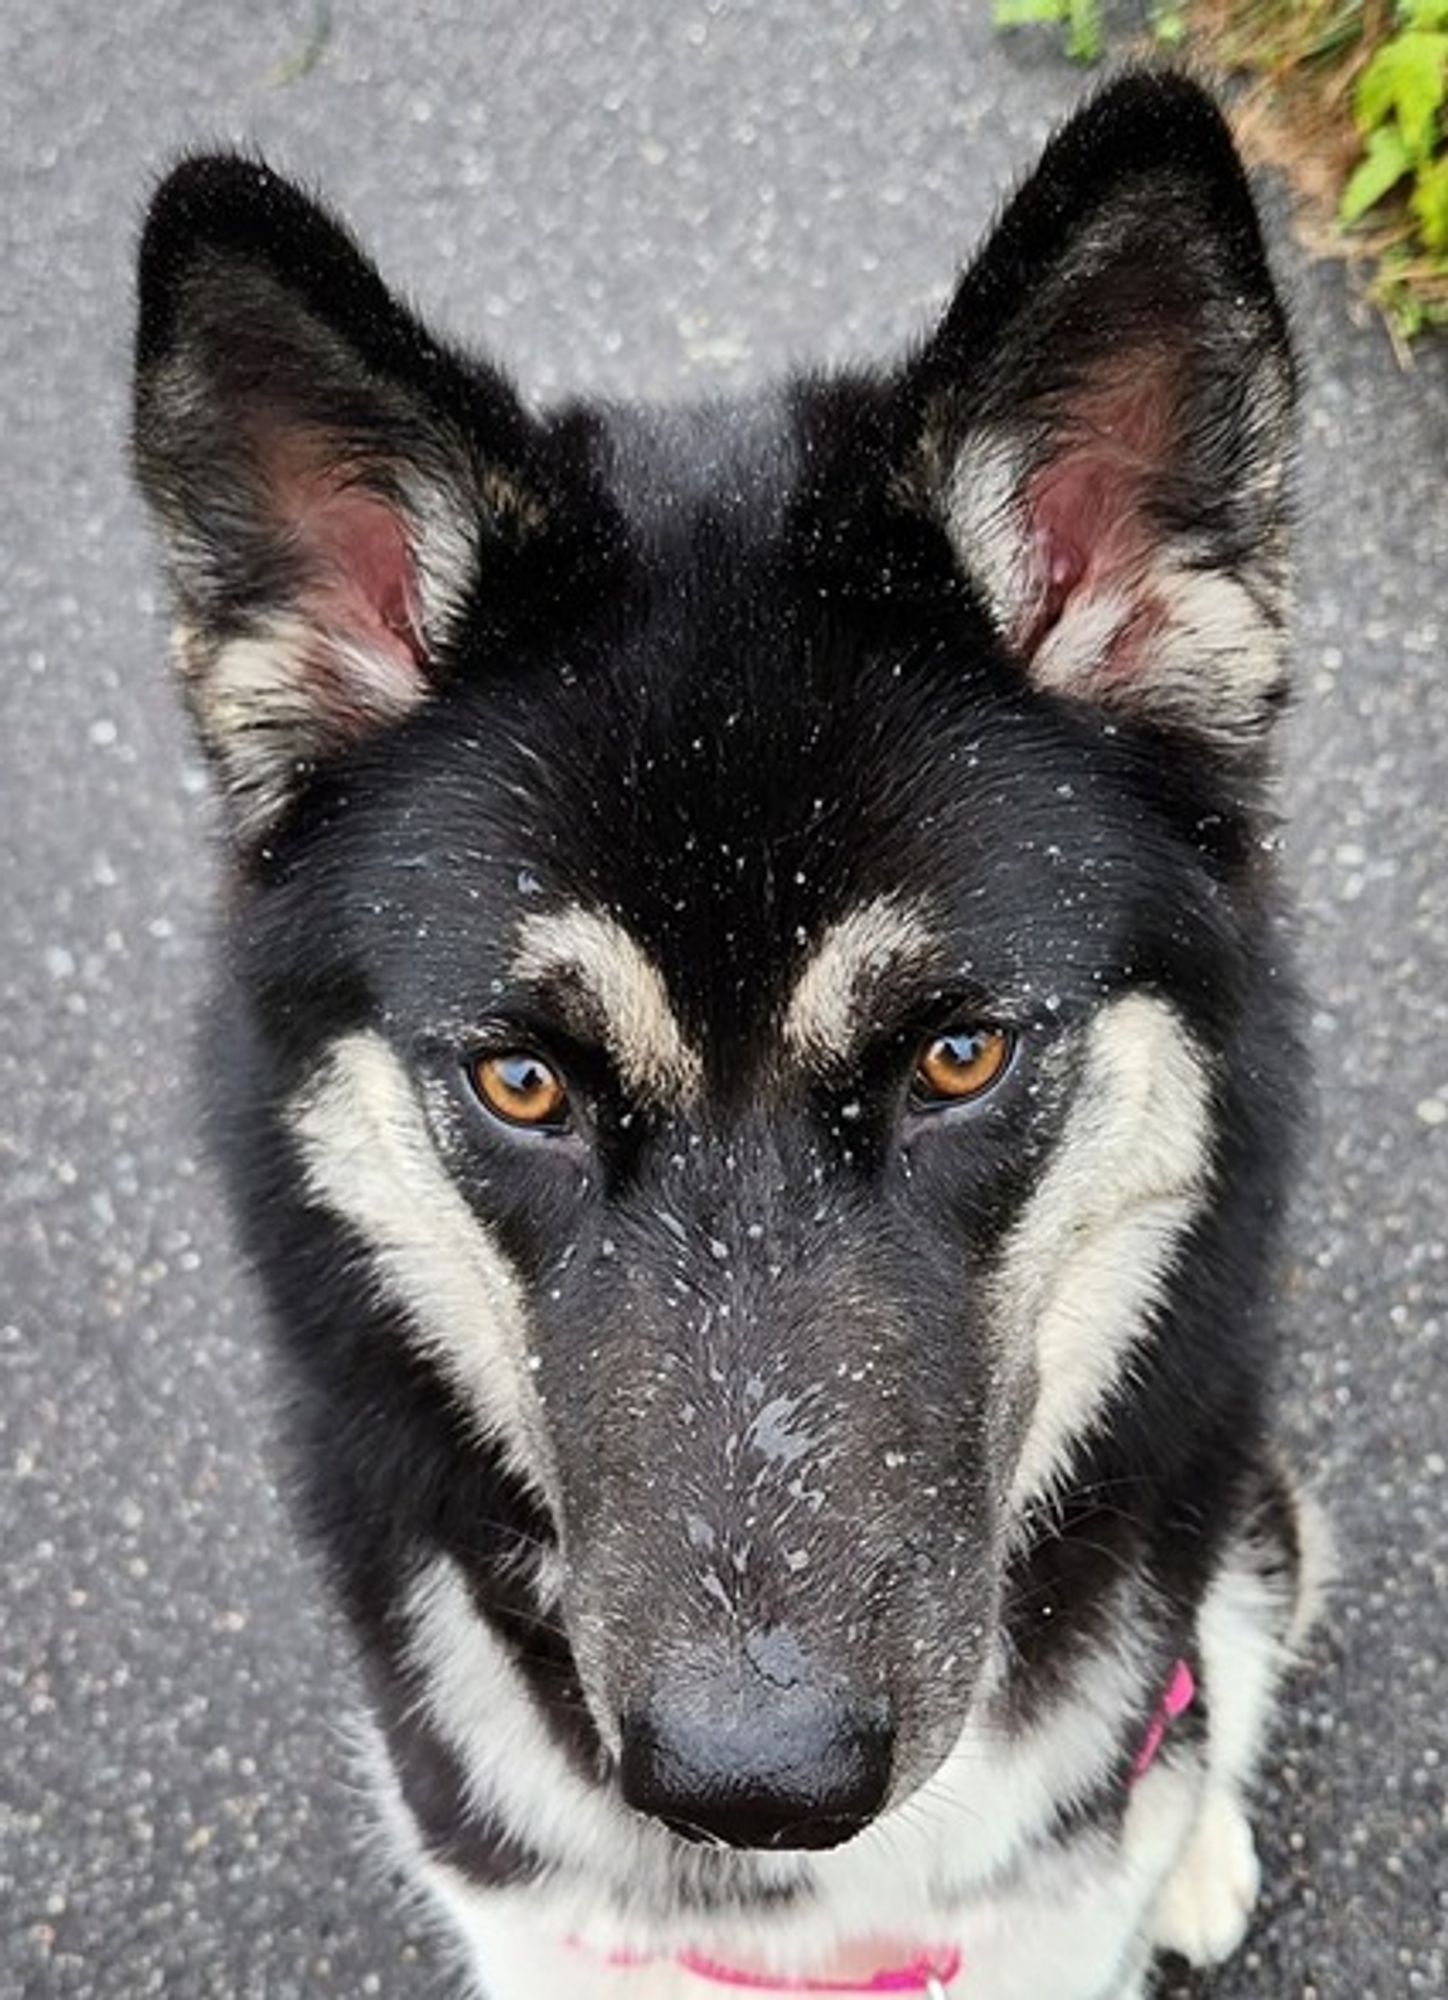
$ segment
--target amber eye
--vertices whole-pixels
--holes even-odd
[[[1010,1063],[1014,1040],[1007,1031],[990,1027],[968,1027],[937,1036],[923,1046],[914,1073],[912,1096],[918,1108],[933,1108],[980,1097],[1002,1078]]]
[[[558,1129],[567,1122],[567,1089],[556,1071],[541,1058],[528,1051],[514,1051],[476,1058],[468,1065],[471,1084],[486,1108],[506,1122],[531,1128]]]

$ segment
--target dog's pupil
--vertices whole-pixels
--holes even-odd
[[[988,1029],[966,1029],[938,1037],[927,1048],[920,1065],[921,1078],[927,1090],[937,1095],[958,1097],[977,1093],[992,1082],[1003,1066],[1006,1039],[999,1031]]]
[[[549,1095],[554,1087],[550,1072],[535,1058],[528,1055],[503,1058],[497,1065],[501,1081],[510,1095],[526,1100],[530,1100]]]
[[[936,1048],[945,1063],[963,1069],[973,1066],[981,1057],[984,1051],[984,1037],[976,1032],[942,1037]]]

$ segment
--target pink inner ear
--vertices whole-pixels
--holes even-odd
[[[1047,460],[1027,479],[1022,498],[1029,529],[1031,582],[1012,639],[1027,657],[1035,655],[1070,614],[1108,599],[1121,604],[1121,618],[1096,668],[1114,674],[1129,674],[1164,613],[1149,588],[1152,559],[1159,533],[1148,512],[1151,493],[1168,469],[1176,438],[1173,374],[1163,355],[1128,373],[1119,367],[1073,401]]]
[[[344,488],[318,499],[297,522],[297,534],[315,563],[315,581],[305,598],[317,621],[357,639],[419,675],[426,656],[416,565],[401,518],[384,500],[359,488]]]
[[[395,693],[399,707],[422,692],[427,651],[417,567],[404,518],[396,507],[326,461],[325,441],[301,432],[265,437],[259,453],[272,508],[303,561],[305,577],[299,608],[324,642],[329,637],[350,642],[401,678]]]

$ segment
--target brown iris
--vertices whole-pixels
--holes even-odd
[[[508,1123],[533,1128],[558,1128],[566,1122],[567,1089],[556,1071],[543,1059],[528,1051],[513,1051],[473,1059],[469,1074],[478,1096],[489,1110]]]
[[[1009,1066],[1013,1045],[1011,1036],[1004,1030],[991,1027],[972,1026],[941,1034],[925,1044],[918,1058],[913,1081],[913,1095],[917,1106],[932,1108],[980,1097],[999,1081]]]

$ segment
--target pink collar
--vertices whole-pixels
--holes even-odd
[[[694,1951],[683,1951],[673,1962],[701,1981],[725,1988],[777,1994],[916,1994],[924,2000],[949,2000],[948,1988],[963,1970],[959,1950],[947,1948],[922,1953],[907,1963],[881,1969],[864,1978],[831,1979],[764,1975],[722,1964]],[[1130,1782],[1135,1785],[1155,1763],[1170,1725],[1189,1708],[1195,1697],[1197,1683],[1186,1659],[1177,1660],[1130,1771]],[[615,1952],[608,1961],[617,1967],[651,1963],[647,1957]]]
[[[766,1974],[729,1966],[692,1951],[679,1952],[672,1962],[699,1980],[718,1986],[766,1994],[915,1994],[927,2000],[948,2000],[947,1987],[961,1972],[961,1954],[952,1947],[920,1954],[908,1963],[881,1969],[866,1977],[839,1979]],[[656,1962],[652,1958],[617,1951],[608,1955],[608,1963],[615,1968],[639,1967]]]
[[[916,1994],[945,2000],[946,1989],[961,1969],[960,1953],[954,1949],[924,1954],[906,1965],[881,1970],[864,1979],[837,1980],[764,1976],[723,1966],[692,1953],[681,1953],[676,1962],[695,1976],[716,1985],[769,1993],[817,1994],[866,1993]]]

